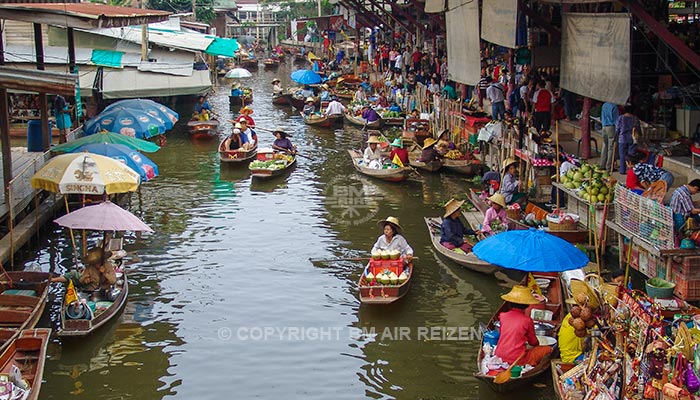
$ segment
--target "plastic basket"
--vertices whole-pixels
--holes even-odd
[[[552,231],[573,230],[577,229],[579,217],[574,214],[564,214],[563,216],[559,216],[547,215],[546,219],[548,224],[548,228]]]
[[[672,297],[675,289],[676,288],[676,284],[664,280],[660,278],[652,278],[645,282],[646,287],[646,291],[649,297],[655,298],[659,298],[663,299]],[[669,285],[669,287],[657,287],[652,284],[656,281],[654,280],[663,282]]]

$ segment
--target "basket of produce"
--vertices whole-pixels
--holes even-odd
[[[506,211],[507,213],[507,217],[511,219],[519,220],[522,216],[521,215],[522,211],[520,205],[519,206],[518,202],[507,207]]]
[[[652,278],[646,281],[646,291],[649,297],[655,298],[659,298],[663,299],[672,297],[676,284],[665,280],[660,278]]]
[[[549,230],[553,231],[572,230],[576,229],[580,218],[578,215],[569,213],[564,213],[562,214],[550,214],[546,216],[547,223]]]

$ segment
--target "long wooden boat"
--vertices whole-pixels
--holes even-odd
[[[212,139],[218,135],[219,120],[212,120],[204,121],[194,120],[187,122],[188,130],[190,135],[193,139],[204,140]]]
[[[96,302],[96,310],[90,314],[92,315],[82,319],[72,319],[68,318],[66,312],[68,309],[69,305],[65,304],[65,295],[62,302],[60,320],[61,318],[61,326],[56,335],[63,337],[73,337],[86,336],[94,332],[120,313],[126,303],[128,295],[128,281],[125,270],[121,270],[122,275],[113,286],[114,289],[119,291],[113,302],[103,301]]]
[[[443,165],[443,160],[434,160],[427,163],[419,161],[420,157],[420,153],[410,152],[409,155],[409,164],[413,167],[422,170],[430,172],[434,172],[440,170]]]
[[[258,60],[256,59],[244,59],[239,62],[239,66],[243,68],[250,69],[256,69],[259,67]]]
[[[479,173],[483,165],[476,160],[458,160],[445,158],[443,161],[443,165],[445,169],[464,175],[473,176]]]
[[[556,355],[555,350],[543,359],[531,370],[517,378],[512,378],[505,383],[499,384],[494,382],[495,375],[501,371],[497,370],[486,375],[481,373],[481,362],[485,355],[483,349],[483,338],[477,361],[477,371],[474,375],[476,378],[490,386],[495,392],[500,393],[509,392],[532,382],[542,374],[546,372],[550,366],[550,362]],[[549,287],[545,290],[547,301],[544,308],[552,312],[553,316],[552,321],[545,321],[553,326],[551,337],[555,338],[564,316],[564,311],[561,282],[557,274],[533,274],[537,279],[542,278],[550,279]],[[501,313],[507,311],[507,303],[504,302],[492,318],[487,326],[487,330],[497,330],[498,318]],[[527,308],[525,312],[529,317],[531,308]]]
[[[413,264],[409,262],[407,265],[398,268],[403,271],[396,271],[398,276],[404,271],[408,279],[401,284],[393,285],[384,285],[380,284],[372,285],[366,278],[372,264],[372,261],[369,262],[363,271],[358,281],[359,297],[362,304],[390,304],[404,297],[408,292],[412,283],[413,271]],[[394,260],[400,264],[403,265],[403,260]]]
[[[255,179],[269,179],[274,177],[279,176],[291,170],[295,165],[297,157],[293,156],[291,161],[288,161],[284,167],[280,169],[272,169],[255,167],[253,164],[248,165],[251,172],[251,176]]]
[[[306,56],[301,54],[302,53],[295,53],[294,56],[294,63],[302,63],[307,61]]]
[[[566,363],[559,359],[552,359],[551,362],[551,371],[555,395],[558,400],[564,400],[562,388],[560,380],[560,372],[565,373],[571,369],[576,365],[572,363]]]
[[[383,125],[383,121],[381,118],[375,121],[369,122],[359,116],[355,116],[348,113],[344,114],[346,121],[353,125],[363,127],[369,129],[380,129]]]
[[[230,107],[234,107],[246,105],[250,104],[254,101],[252,95],[236,96],[230,96],[229,94],[229,103]]]
[[[0,373],[10,377],[9,382],[3,383],[3,387],[17,396],[1,397],[7,399],[38,400],[41,387],[48,344],[52,329],[40,328],[21,331],[16,339],[10,342],[0,356]],[[19,370],[18,382],[13,379],[13,369]]]
[[[386,118],[383,117],[384,125],[393,126],[403,126],[404,122],[404,118],[400,117]]]
[[[18,335],[20,331],[35,328],[44,310],[47,301],[50,273],[38,272],[11,271],[0,274],[0,350],[6,347],[10,341]]]
[[[335,114],[337,115],[332,115],[328,116],[324,115],[317,115],[310,117],[304,117],[304,122],[308,125],[329,128],[338,123],[342,123],[343,119],[343,115],[339,114]]]
[[[413,169],[409,167],[397,168],[377,169],[369,168],[361,164],[360,162],[363,158],[362,154],[355,150],[348,150],[354,166],[357,171],[365,175],[386,181],[393,182],[398,182],[406,180],[413,171]]]
[[[303,109],[305,104],[305,100],[304,98],[300,98],[288,93],[284,95],[291,106],[298,110],[302,110]],[[320,100],[319,98],[315,98],[315,100],[314,104],[316,107],[320,106]]]
[[[257,153],[257,146],[249,150],[238,149],[236,150],[229,150],[225,148],[226,140],[225,138],[219,145],[219,153],[220,159],[222,163],[239,164],[245,163],[250,161],[256,157]]]
[[[442,218],[438,217],[425,217],[424,219],[430,235],[433,246],[440,254],[462,266],[463,266],[470,270],[486,274],[492,274],[501,268],[500,267],[484,261],[475,256],[473,253],[463,254],[448,249],[440,243],[440,229],[442,222]]]
[[[275,69],[279,67],[280,63],[280,61],[278,60],[270,59],[266,59],[263,61],[264,69],[268,70],[271,69]]]
[[[280,94],[276,95],[272,95],[272,103],[276,105],[290,105],[290,103],[288,99],[285,95],[286,94]]]
[[[342,84],[355,85],[356,85],[362,82],[361,78],[354,75],[348,74],[347,74],[340,77],[333,79],[331,79],[326,82],[329,86],[333,87],[336,86],[338,78],[342,78],[343,80]]]
[[[552,230],[548,228],[544,228],[546,232],[574,244],[588,242],[589,233],[590,232],[580,225],[574,230]],[[484,200],[480,198],[478,193],[474,189],[470,188],[468,193],[470,201],[483,213],[485,213],[489,206]],[[528,201],[525,211],[526,214],[535,213],[537,219],[544,219],[548,212]],[[508,229],[525,230],[530,228],[530,226],[522,223],[518,220],[512,218],[508,218]]]

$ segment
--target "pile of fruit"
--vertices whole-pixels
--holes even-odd
[[[375,275],[370,272],[369,271],[365,277],[366,282],[369,286],[384,285],[382,286],[395,285],[400,285],[406,282],[408,276],[404,270],[399,276],[394,271],[385,270]]]
[[[284,154],[275,154],[274,159],[265,161],[255,160],[249,165],[249,169],[254,170],[258,169],[279,170],[283,169],[294,159],[292,156]]]
[[[532,227],[537,228],[543,227],[547,227],[548,223],[546,219],[543,219],[539,220],[534,218],[528,218],[526,217],[525,219],[521,219],[519,222],[522,224]]]
[[[463,153],[456,149],[454,149],[447,152],[444,157],[448,159],[456,160],[459,159],[464,159],[465,157]]]
[[[242,89],[244,97],[252,97],[253,93],[253,92],[252,88],[246,87]]]
[[[571,308],[571,317],[568,321],[571,326],[574,327],[576,336],[582,338],[587,335],[587,329],[593,328],[596,324],[592,309],[587,304],[587,296],[584,294],[580,294],[576,297],[584,296],[584,299],[576,299],[578,304],[579,303],[584,305],[577,305]]]
[[[390,250],[392,251],[384,250],[374,250],[371,254],[371,258],[374,260],[398,260],[400,257],[400,251],[398,250]]]
[[[582,164],[581,168],[571,168],[565,175],[561,176],[560,180],[564,187],[577,191],[577,194],[586,201],[593,203],[611,203],[614,199],[614,186],[615,182],[607,171],[599,167],[586,164]]]
[[[402,118],[402,116],[400,112],[396,111],[385,111],[381,116],[386,119],[387,118]]]
[[[501,220],[499,219],[495,219],[489,223],[492,230],[494,233],[498,233],[503,232],[507,230],[507,225],[502,224]]]

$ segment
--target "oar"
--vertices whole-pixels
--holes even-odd
[[[349,261],[367,261],[371,259],[370,257],[345,258],[341,257],[342,258],[322,259],[309,258],[309,261],[314,262],[328,262]],[[419,257],[413,257],[412,260],[419,260]]]
[[[288,154],[292,155],[297,156],[311,160],[314,160],[314,158],[300,154],[299,153],[293,154],[287,149],[280,148],[276,146],[273,145],[273,148],[280,151],[283,151]]]
[[[526,352],[527,351],[523,351],[523,353],[504,371],[503,371],[496,375],[494,379],[494,383],[498,384],[502,384],[510,380],[511,378],[511,371],[514,366],[525,356]]]

